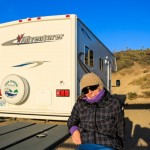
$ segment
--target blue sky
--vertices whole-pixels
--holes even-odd
[[[150,48],[150,13],[149,9],[150,5],[150,0],[0,0],[0,23],[8,22],[14,20],[36,17],[66,14],[76,14],[93,32],[112,52],[116,51],[120,51],[128,49],[143,49]]]

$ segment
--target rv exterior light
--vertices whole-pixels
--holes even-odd
[[[59,97],[69,97],[70,95],[70,90],[68,89],[57,89],[56,92],[56,96]]]
[[[121,82],[120,84],[120,80],[116,80],[116,86],[120,86]]]
[[[31,21],[31,18],[28,18],[28,21]]]
[[[70,96],[70,94],[69,90],[65,90],[65,96],[68,97]]]
[[[38,17],[37,20],[40,20],[41,18],[42,17]]]
[[[66,18],[69,18],[70,16],[71,15],[66,15]]]
[[[22,20],[19,20],[19,22],[22,22]]]

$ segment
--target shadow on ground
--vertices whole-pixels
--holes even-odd
[[[145,127],[141,127],[141,126],[137,124],[134,127],[134,131],[133,128],[133,123],[127,116],[125,119],[125,150],[150,150],[150,129]],[[142,143],[144,142],[145,144],[143,145]],[[133,134],[132,132],[133,130]]]

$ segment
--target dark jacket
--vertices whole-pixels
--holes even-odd
[[[69,130],[72,126],[78,126],[81,134],[81,137],[82,143],[86,143],[101,144],[110,147],[120,150],[122,150],[123,143],[124,129],[124,120],[122,108],[120,104],[118,99],[114,98],[107,92],[106,92],[105,96],[100,100],[96,103],[91,104],[82,99],[78,100],[74,106],[70,116],[68,120],[68,126]]]

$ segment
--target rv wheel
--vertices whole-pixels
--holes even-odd
[[[1,87],[2,92],[2,96],[6,102],[10,103],[11,104],[20,104],[24,102],[27,98],[29,93],[29,85],[26,79],[22,77],[17,75],[12,74],[7,76],[3,79]]]

